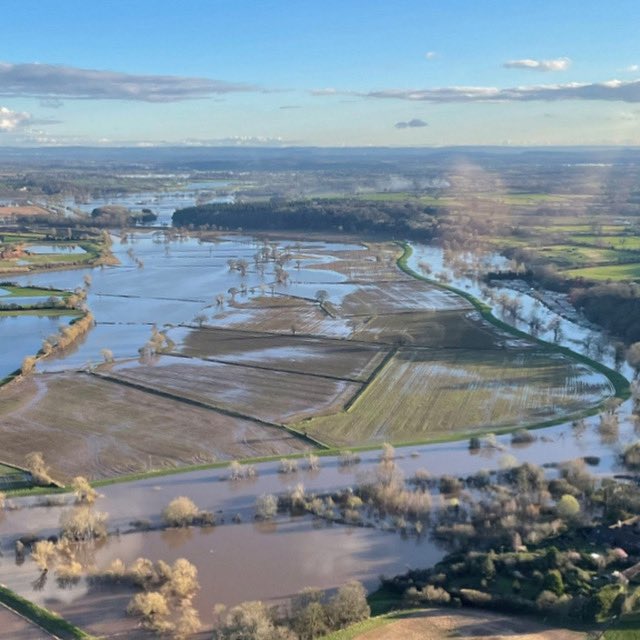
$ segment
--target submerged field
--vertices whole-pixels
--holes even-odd
[[[226,415],[152,394],[86,374],[64,373],[25,379],[3,390],[0,408],[0,431],[2,435],[2,455],[5,460],[21,463],[36,443],[62,481],[79,474],[95,479],[179,464],[183,465],[263,455],[275,455],[301,452],[309,448],[303,441],[281,429]]]
[[[507,426],[526,426],[572,414],[598,404],[603,396],[614,392],[606,377],[562,356],[534,350],[513,349],[476,351],[468,349],[431,350],[400,349],[348,411],[329,418],[316,418],[301,425],[309,434],[335,446],[354,445],[387,441],[406,442]]]

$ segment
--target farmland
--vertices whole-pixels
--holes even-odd
[[[79,473],[93,479],[181,464],[185,465],[251,456],[300,452],[308,448],[304,442],[281,429],[236,418],[84,374],[65,373],[23,379],[2,390],[2,409],[0,413],[0,426],[3,436],[3,456],[8,461],[22,463],[36,441],[46,453],[57,476],[66,481]]]
[[[402,250],[392,243],[348,244],[217,241],[166,237],[161,246],[157,234],[143,234],[113,246],[122,266],[94,271],[87,302],[96,312],[97,326],[73,348],[44,360],[40,366],[49,373],[15,382],[0,391],[0,419],[7,462],[20,464],[34,441],[46,443],[51,468],[64,479],[79,473],[96,479],[152,469],[239,458],[300,453],[315,445],[303,436],[312,436],[318,446],[368,445],[388,441],[396,443],[467,437],[468,433],[552,423],[588,412],[614,393],[605,376],[549,346],[537,345],[489,322],[464,296],[404,273],[395,263]],[[225,266],[268,246],[269,253],[282,254],[291,265],[287,282],[279,284],[258,260],[244,278]],[[164,270],[161,283],[136,264],[137,254],[143,255],[146,263]],[[202,280],[184,281],[182,264],[196,270]],[[230,292],[215,304],[209,302],[216,289]],[[68,459],[64,452],[73,444],[83,455]],[[18,285],[9,294],[37,291]],[[213,283],[203,283],[209,272],[216,274]]]
[[[513,425],[530,425],[567,416],[599,404],[603,396],[613,392],[606,378],[561,356],[551,356],[545,352],[516,350],[475,351],[467,349],[433,350],[401,349],[349,410],[331,418],[316,418],[303,424],[306,432],[335,446],[355,445],[385,441],[408,442],[450,436],[454,430],[460,433],[492,429]]]

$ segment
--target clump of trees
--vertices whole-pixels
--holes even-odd
[[[226,228],[230,229],[323,231],[374,234],[389,237],[410,238],[421,241],[432,239],[436,226],[435,208],[415,202],[367,201],[347,198],[292,201],[273,200],[266,202],[247,202],[230,204],[214,203],[177,210],[172,217],[173,227]]]
[[[143,558],[138,558],[128,570],[121,561],[115,561],[100,579],[128,581],[143,589],[131,599],[127,608],[127,614],[138,618],[142,627],[157,633],[168,634],[177,639],[187,638],[200,631],[201,625],[198,613],[193,604],[193,599],[199,588],[197,567],[184,558],[177,559],[171,566],[163,561],[155,563]]]
[[[341,629],[368,618],[370,613],[364,588],[359,582],[354,581],[341,586],[332,598],[320,590],[311,588],[305,590],[293,598],[289,614],[284,614],[276,607],[269,607],[260,601],[246,602],[230,609],[217,604],[214,610],[215,620],[214,640],[312,640]]]

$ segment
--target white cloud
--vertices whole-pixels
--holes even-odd
[[[339,93],[344,93],[342,92],[338,92],[338,90],[334,88],[328,87],[329,88],[324,88],[312,90],[310,94],[317,96],[322,96],[335,95]],[[348,93],[350,92],[345,92]]]
[[[213,95],[234,92],[259,91],[255,86],[219,81],[206,78],[160,75],[137,75],[111,71],[84,69],[60,65],[29,63],[22,64],[0,63],[0,96],[15,97],[35,97],[45,99],[56,105],[55,99],[111,99],[154,102],[170,102],[198,98],[205,98]]]
[[[32,117],[30,113],[13,111],[5,107],[0,107],[0,132],[11,132],[32,122]]]
[[[438,57],[438,56],[437,52],[433,51],[429,51],[425,53],[425,58],[428,60],[432,60]]]
[[[624,69],[625,72],[634,73],[640,71],[640,65],[637,64],[633,64],[628,66]]]
[[[525,59],[512,60],[505,62],[503,66],[506,68],[511,68],[532,70],[545,72],[554,71],[565,71],[571,66],[571,60],[565,56],[560,58],[547,60]]]

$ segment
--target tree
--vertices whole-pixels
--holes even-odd
[[[25,466],[30,473],[34,482],[38,485],[43,486],[54,484],[54,482],[49,474],[49,470],[44,461],[43,454],[40,452],[30,452],[25,458]]]
[[[162,515],[164,522],[170,526],[179,526],[184,527],[192,524],[197,520],[200,515],[200,511],[193,501],[189,497],[181,496],[172,500],[169,504],[163,511]]]
[[[192,598],[199,588],[197,568],[185,558],[180,558],[176,560],[171,568],[169,581],[164,588],[167,593],[181,601]]]
[[[83,476],[76,476],[72,482],[72,486],[77,503],[93,504],[98,497],[98,493]]]
[[[27,356],[22,360],[21,371],[21,375],[27,375],[32,372],[35,368],[37,360],[34,356]]]
[[[80,541],[106,537],[107,533],[106,523],[109,516],[105,513],[93,511],[90,507],[85,505],[63,511],[60,517],[61,532],[62,536],[71,540]]]
[[[276,515],[278,506],[277,499],[273,494],[263,494],[256,500],[256,512],[258,517],[262,519],[271,519]]]
[[[337,593],[331,599],[328,606],[328,616],[332,629],[339,629],[368,618],[370,614],[370,608],[366,599],[366,592],[362,584],[356,581],[352,581],[339,588]]]
[[[52,542],[47,540],[39,540],[34,544],[31,556],[34,561],[40,570],[44,572],[49,570],[49,569],[56,557],[57,553],[56,545]]]
[[[159,592],[143,592],[135,595],[131,600],[127,608],[127,613],[133,616],[140,617],[142,621],[142,625],[147,628],[156,631],[167,630],[169,626],[167,619],[170,612],[168,603],[165,596]]]
[[[635,342],[628,348],[626,356],[628,364],[635,369],[636,375],[640,374],[640,342]]]
[[[265,604],[259,601],[244,602],[227,612],[224,607],[215,607],[221,622],[216,631],[215,638],[219,640],[295,640],[295,635],[287,628],[276,624],[272,613]]]
[[[175,630],[172,636],[177,640],[185,640],[200,631],[202,625],[197,611],[189,601],[185,601],[180,607],[180,612],[175,624]]]
[[[551,592],[560,597],[564,592],[565,589],[561,573],[558,569],[550,569],[546,574],[543,581],[543,589]]]

